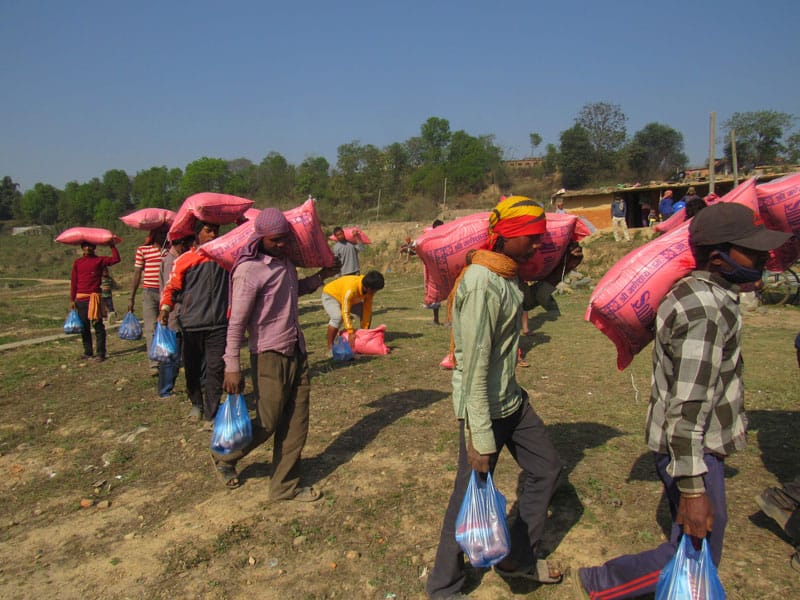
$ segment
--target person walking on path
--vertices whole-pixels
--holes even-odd
[[[546,432],[544,424],[531,406],[527,392],[518,383],[515,374],[524,296],[517,277],[517,267],[535,255],[546,229],[545,212],[541,205],[525,197],[512,196],[503,200],[494,208],[489,217],[490,233],[485,249],[476,251],[471,257],[471,263],[460,274],[448,299],[456,364],[452,379],[454,410],[459,430],[459,452],[454,486],[445,514],[434,564],[426,583],[426,594],[433,599],[459,597],[466,578],[464,555],[455,538],[455,523],[472,471],[484,474],[494,470],[501,450],[505,446],[524,472],[524,481],[518,501],[520,515],[511,531],[522,529],[529,542],[526,548],[513,548],[516,537],[512,532],[511,555],[495,566],[496,572],[504,577],[525,579],[542,583],[559,583],[563,577],[560,570],[538,556],[549,504],[556,487],[563,465]]]
[[[618,242],[623,238],[628,242],[631,240],[627,224],[626,217],[627,209],[625,201],[622,196],[617,196],[611,206],[611,213],[613,233],[615,241]]]
[[[613,559],[600,566],[573,570],[576,590],[586,592],[595,600],[630,598],[654,592],[661,570],[673,556],[682,535],[690,535],[698,548],[700,538],[707,538],[713,563],[719,565],[722,554],[727,515],[724,469],[724,458],[745,446],[747,421],[744,409],[741,344],[742,323],[738,298],[741,284],[759,281],[770,250],[783,244],[792,234],[766,229],[758,214],[741,204],[725,203],[708,207],[696,215],[689,226],[689,240],[698,269],[676,283],[661,302],[657,311],[653,352],[653,373],[645,439],[653,453],[656,471],[663,484],[673,521],[669,540],[652,550]]]
[[[311,293],[321,286],[325,278],[337,274],[338,266],[322,269],[312,276],[299,279],[296,268],[285,252],[292,234],[285,216],[276,208],[265,208],[255,220],[253,234],[236,261],[231,273],[231,311],[224,356],[225,366],[223,389],[232,395],[242,390],[240,355],[246,330],[249,340],[250,360],[257,403],[252,442],[243,450],[224,455],[211,452],[217,473],[229,489],[239,486],[236,462],[274,435],[272,469],[269,491],[270,500],[314,501],[321,497],[320,491],[310,487],[299,487],[301,454],[308,436],[310,383],[305,339],[299,323],[298,310],[298,296]]]
[[[336,241],[332,249],[334,255],[341,265],[340,276],[353,275],[360,275],[359,253],[363,251],[364,247],[359,231],[355,229],[353,236],[355,243],[347,241],[344,230],[340,227],[336,227],[333,231]]]
[[[120,262],[120,254],[112,240],[109,244],[111,251],[111,256],[99,256],[95,255],[96,245],[84,241],[81,245],[82,256],[74,261],[71,274],[70,309],[76,309],[82,324],[81,334],[83,347],[82,359],[92,358],[96,361],[103,361],[107,358],[106,337],[106,330],[102,319],[106,313],[101,298],[101,284],[104,269]],[[90,327],[94,327],[97,353],[93,352],[92,336]]]
[[[167,229],[163,227],[150,232],[145,240],[145,244],[136,248],[134,264],[134,274],[131,289],[131,293],[127,309],[130,313],[134,311],[136,295],[140,284],[142,288],[142,312],[147,350],[151,347],[155,324],[159,314],[160,288],[159,284],[160,266],[166,251],[163,246],[166,240]],[[157,376],[159,365],[157,361],[148,359],[152,376]]]
[[[159,318],[163,326],[168,326],[170,313],[180,301],[180,313],[177,318],[178,325],[183,335],[183,358],[187,391],[192,404],[189,419],[203,418],[207,429],[211,430],[221,397],[224,372],[223,356],[225,347],[227,323],[229,280],[227,271],[207,256],[198,252],[198,247],[217,238],[219,225],[197,221],[194,229],[198,245],[175,260],[171,276],[161,296],[161,310]]]
[[[375,293],[384,288],[384,279],[382,274],[377,271],[370,271],[366,274],[339,277],[324,286],[322,293],[322,305],[329,317],[329,321],[327,329],[327,348],[329,355],[337,335],[342,326],[347,330],[349,343],[354,347],[355,341],[354,326],[351,313],[357,314],[360,318],[360,325],[362,329],[369,329],[371,324],[372,306]]]

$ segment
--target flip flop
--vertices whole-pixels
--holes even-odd
[[[506,571],[495,566],[494,569],[500,576],[510,578],[522,578],[544,584],[556,584],[561,582],[563,578],[563,573],[558,569],[554,570],[560,574],[556,577],[553,577],[551,568],[546,560],[538,559],[535,565],[530,566],[520,567],[513,571]]]
[[[300,502],[313,502],[322,498],[322,492],[311,486],[306,487],[299,487],[295,489],[294,494],[295,495],[280,499],[283,500],[288,500]]]
[[[227,489],[234,489],[239,487],[240,483],[235,468],[227,463],[216,461],[212,455],[211,461],[218,476]]]

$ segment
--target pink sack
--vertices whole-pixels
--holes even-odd
[[[314,199],[309,199],[300,206],[284,212],[294,236],[289,245],[288,254],[293,263],[299,267],[330,267],[335,263],[335,259],[325,237],[318,219]],[[245,216],[249,215],[250,220],[219,237],[199,247],[198,252],[207,255],[228,271],[232,269],[239,251],[249,240],[254,231],[254,220],[260,212],[252,208]]]
[[[358,232],[360,235],[360,237],[363,244],[371,244],[371,241],[361,229],[357,227],[344,227],[343,230],[347,242],[356,243],[353,233]],[[336,238],[334,235],[330,235],[328,239],[336,242]]]
[[[168,239],[171,241],[194,234],[194,226],[197,220],[219,225],[234,223],[241,219],[245,211],[253,205],[253,201],[251,200],[231,195],[207,192],[202,192],[188,197],[183,203],[176,215],[168,233]]]
[[[674,284],[693,270],[696,265],[689,243],[689,220],[667,233],[630,252],[612,266],[596,285],[585,315],[585,320],[590,321],[614,343],[617,349],[617,368],[622,370],[629,365],[635,355],[653,339],[652,329],[658,306]],[[722,197],[721,202],[737,202],[754,209],[756,205],[755,180],[751,179]]]
[[[657,223],[652,229],[661,234],[667,233],[675,229],[685,221],[685,207],[674,212],[669,218],[662,222]]]
[[[151,231],[165,225],[171,225],[175,218],[176,213],[170,210],[161,208],[145,208],[133,212],[125,216],[118,218],[124,223],[130,227],[141,230]]]
[[[386,329],[386,325],[381,325],[371,329],[358,329],[355,333],[355,343],[353,350],[355,353],[367,355],[387,355],[391,350],[384,344],[384,333]],[[349,342],[348,331],[344,331],[340,334],[345,340]]]
[[[482,212],[456,219],[422,234],[416,241],[415,249],[425,268],[425,304],[440,302],[446,299],[459,273],[466,263],[466,255],[471,250],[480,248],[488,239],[488,212]]]
[[[439,364],[439,367],[444,370],[455,370],[455,359],[454,355],[448,352],[448,354],[443,358]]]
[[[770,228],[795,234],[783,246],[770,252],[770,259],[766,265],[769,270],[779,272],[789,268],[800,256],[800,196],[800,172],[799,172],[756,186],[756,191],[760,213],[766,226]]]
[[[72,245],[81,245],[84,241],[94,245],[108,245],[112,240],[115,245],[122,243],[122,239],[107,229],[87,227],[73,227],[64,231],[55,238],[55,242]]]
[[[519,267],[518,274],[519,281],[537,281],[549,275],[560,261],[571,241],[578,241],[586,236],[584,225],[578,233],[579,218],[573,214],[548,213],[546,223],[547,229],[541,240],[541,245],[533,258]]]

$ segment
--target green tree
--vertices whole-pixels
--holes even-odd
[[[529,138],[532,152],[531,156],[535,156],[537,148],[539,147],[543,140],[541,135],[535,132],[529,133]]]
[[[180,186],[181,192],[184,198],[200,192],[209,192],[224,193],[230,176],[227,163],[224,159],[203,157],[186,165]]]
[[[295,187],[296,169],[279,153],[272,151],[262,160],[258,168],[258,179],[259,191],[266,197],[268,206],[279,206],[291,199]]]
[[[131,195],[132,187],[132,183],[130,178],[124,170],[118,169],[108,170],[103,176],[102,181],[102,193],[104,197],[109,199],[117,212],[117,217],[130,211],[134,207]]]
[[[602,102],[584,104],[575,120],[576,124],[580,125],[587,133],[590,142],[594,150],[598,169],[610,169],[614,164],[617,154],[625,143],[627,135],[626,128],[627,117],[622,111],[619,105]]]
[[[448,181],[448,187],[458,193],[477,193],[487,186],[489,176],[497,172],[501,155],[500,150],[494,145],[492,136],[476,137],[467,134],[463,129],[452,134],[448,150],[446,169]]]
[[[63,191],[59,194],[58,211],[58,221],[73,226],[84,226],[93,223],[95,219],[95,210],[103,196],[104,191],[102,182],[98,178],[93,178],[89,182],[81,183],[74,181],[68,182]]]
[[[165,166],[160,166],[137,172],[132,181],[132,196],[134,207],[138,209],[152,207],[164,208],[177,210],[184,199],[180,191],[180,185],[183,175],[182,171],[178,168],[169,169]]]
[[[227,170],[229,175],[224,192],[246,198],[251,198],[258,190],[258,175],[257,168],[249,159],[243,158],[238,158],[233,160],[227,161]]]
[[[783,143],[783,137],[791,128],[795,117],[790,114],[776,111],[767,110],[735,113],[722,125],[725,135],[724,149],[726,157],[730,160],[732,155],[730,141],[730,130],[735,130],[737,161],[740,165],[752,167],[777,163],[786,149]]]
[[[557,171],[560,160],[559,152],[557,146],[554,144],[547,144],[545,155],[543,161],[543,170],[545,175],[552,175]]]
[[[654,122],[646,125],[640,130],[635,133],[627,148],[627,158],[628,164],[638,179],[665,179],[670,175],[686,167],[688,159],[684,152],[684,141],[681,133],[666,125]]]
[[[786,137],[786,157],[789,162],[795,165],[800,163],[800,132],[796,132]]]
[[[296,186],[296,193],[304,197],[309,195],[318,199],[326,198],[330,176],[330,163],[323,157],[312,156],[307,158],[297,167]]]
[[[559,166],[562,174],[562,186],[570,188],[579,188],[584,186],[593,178],[595,171],[595,158],[596,154],[588,133],[581,125],[575,123],[573,127],[561,133],[560,140]]]
[[[445,119],[437,117],[430,117],[421,127],[422,152],[424,164],[440,164],[445,160],[447,147],[451,137],[449,121]]]
[[[19,184],[14,182],[10,176],[4,176],[0,184],[0,220],[11,219],[14,213],[14,207],[18,205],[22,196],[19,190]]]
[[[395,142],[384,149],[384,156],[386,173],[385,182],[388,194],[396,199],[403,192],[411,167],[411,159],[408,150],[407,145]]]
[[[48,225],[55,224],[58,218],[58,211],[59,197],[61,193],[58,189],[50,185],[41,183],[36,183],[33,188],[25,192],[20,200],[19,206],[20,214],[14,216],[20,218],[32,223]]]

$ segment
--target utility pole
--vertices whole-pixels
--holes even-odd
[[[376,217],[376,221],[379,221],[380,206],[381,194],[381,189],[379,189],[377,203]]]
[[[443,207],[442,211],[444,212],[446,210],[447,190],[447,179],[445,176],[444,180],[444,184],[443,203]]]
[[[738,162],[737,158],[736,145],[735,128],[732,128],[730,133],[731,145],[731,154],[732,166],[734,177],[734,187],[738,186],[739,182],[738,169]]]
[[[709,194],[714,193],[715,179],[715,128],[716,116],[715,112],[711,112],[710,116],[709,149]]]

